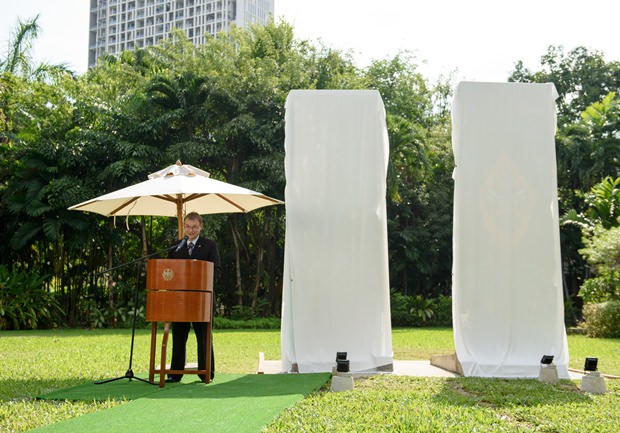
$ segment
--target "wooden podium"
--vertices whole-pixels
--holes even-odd
[[[149,381],[153,382],[155,373],[160,375],[159,387],[164,387],[166,374],[197,374],[204,375],[206,384],[210,382],[211,372],[213,281],[214,263],[200,260],[166,259],[152,259],[147,262],[146,295],[146,320],[152,322],[150,363],[149,370]],[[170,327],[170,322],[208,322],[206,341],[206,370],[176,370],[166,369],[166,355],[167,343]],[[164,331],[161,347],[160,369],[155,369],[157,330],[157,322],[164,322]]]

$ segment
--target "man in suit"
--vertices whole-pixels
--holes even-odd
[[[177,251],[177,248],[172,248],[169,252],[169,258],[178,259],[192,259],[209,261],[214,263],[214,282],[218,279],[221,272],[221,265],[220,258],[216,244],[213,240],[200,236],[203,225],[202,217],[197,212],[189,212],[184,219],[184,233],[187,237],[187,243]],[[186,347],[190,326],[190,322],[172,322],[172,349],[171,370],[184,370],[186,361]],[[205,322],[191,322],[197,342],[198,370],[206,370],[206,337],[209,325]],[[180,382],[183,374],[169,374],[165,382]],[[214,376],[214,353],[212,344],[211,351],[211,380]],[[205,375],[200,375],[202,382],[206,380]]]

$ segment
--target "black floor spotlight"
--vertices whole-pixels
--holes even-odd
[[[343,373],[349,372],[349,360],[347,360],[347,352],[337,352],[336,357],[336,368],[337,372],[339,372]]]
[[[543,355],[543,357],[541,359],[540,363],[544,365],[548,365],[552,364],[554,357],[553,355]]]
[[[597,394],[604,394],[606,391],[606,386],[604,378],[598,371],[598,358],[591,358],[589,357],[585,359],[584,368],[584,375],[581,381],[581,391]]]
[[[539,381],[549,383],[557,383],[559,379],[556,366],[553,363],[554,355],[543,355],[540,361]]]
[[[598,358],[592,358],[588,357],[585,359],[584,368],[584,373],[587,372],[593,372],[598,370]]]

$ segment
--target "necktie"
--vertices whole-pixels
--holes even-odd
[[[193,251],[194,244],[193,242],[189,242],[188,245],[188,252],[190,256],[192,255],[192,251]]]

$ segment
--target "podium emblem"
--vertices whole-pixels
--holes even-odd
[[[174,272],[172,269],[168,268],[167,268],[162,271],[162,277],[164,281],[171,281],[174,277]]]

